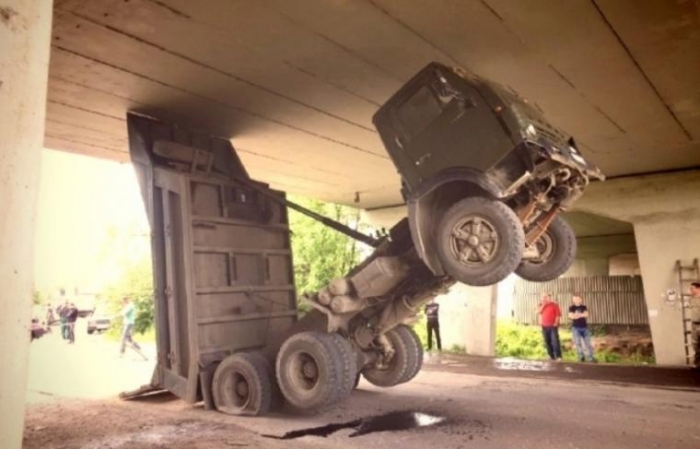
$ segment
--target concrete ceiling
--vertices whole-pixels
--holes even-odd
[[[608,236],[627,235],[634,234],[634,229],[632,223],[617,220],[601,216],[579,211],[572,211],[563,213],[564,218],[572,227],[578,238],[607,235]]]
[[[427,62],[435,60],[463,67],[512,87],[539,105],[553,122],[572,133],[606,174],[614,176],[700,166],[700,3],[696,0],[529,0],[263,0],[55,0],[45,147],[127,161],[125,111],[137,111],[230,137],[253,176],[289,192],[350,204],[360,191],[360,207],[369,209],[400,203],[398,177],[370,121],[377,107]]]

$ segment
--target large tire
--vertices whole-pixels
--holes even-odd
[[[337,333],[325,334],[325,338],[337,362],[342,368],[340,380],[340,386],[336,400],[339,401],[345,399],[351,395],[355,385],[355,380],[358,373],[357,362],[357,356],[350,342]]]
[[[391,387],[402,383],[407,376],[407,372],[411,369],[410,363],[411,353],[404,340],[399,333],[393,329],[386,332],[385,335],[394,350],[393,357],[383,367],[379,367],[371,365],[363,369],[362,374],[366,380],[376,386],[383,387]]]
[[[281,391],[286,400],[294,407],[301,410],[310,410],[323,408],[334,403],[342,396],[344,384],[343,379],[344,371],[340,356],[335,352],[327,334],[316,332],[303,332],[292,336],[283,344],[277,356],[276,365],[277,380]]]
[[[523,260],[516,270],[517,274],[525,280],[537,282],[546,282],[557,278],[566,272],[574,262],[577,249],[577,242],[575,234],[570,225],[561,217],[557,216],[550,224],[544,234],[536,243],[542,257],[536,260]]]
[[[273,391],[273,382],[268,364],[262,356],[250,353],[238,353],[225,358],[216,369],[212,383],[212,393],[216,409],[223,413],[235,415],[259,415],[268,412],[271,406]]]
[[[401,383],[405,383],[410,381],[421,371],[423,360],[423,349],[422,344],[418,336],[412,328],[404,325],[400,325],[391,330],[396,332],[403,341],[407,351],[408,368],[400,382]]]
[[[474,286],[492,285],[502,280],[512,273],[521,262],[525,239],[523,228],[516,214],[506,204],[484,197],[472,197],[457,202],[445,212],[438,226],[436,236],[436,247],[438,256],[446,273],[459,282]]]

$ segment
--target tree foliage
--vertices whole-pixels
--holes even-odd
[[[145,257],[141,260],[130,264],[126,267],[117,281],[110,285],[103,291],[103,295],[107,302],[111,314],[118,315],[123,305],[121,300],[125,297],[129,297],[135,306],[135,320],[134,331],[138,333],[145,333],[154,326],[153,278],[150,258]],[[121,328],[121,317],[116,320],[114,326]]]
[[[290,210],[289,215],[290,225],[292,232],[292,242],[295,282],[298,293],[315,292],[328,284],[332,279],[343,276],[355,265],[359,262],[364,244],[326,226],[319,222],[296,211]],[[308,199],[296,197],[291,200],[317,213],[342,223],[356,229],[364,230],[359,224],[359,211],[349,207]]]

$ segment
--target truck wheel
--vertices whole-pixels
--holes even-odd
[[[217,410],[223,413],[235,415],[258,415],[269,412],[272,400],[273,383],[269,369],[263,358],[254,354],[238,353],[225,358],[219,365],[215,371],[212,383],[212,390],[214,402]]]
[[[545,282],[555,279],[565,273],[572,265],[576,256],[577,244],[575,233],[569,224],[562,217],[557,216],[550,224],[546,231],[535,243],[540,254],[540,258],[523,260],[515,272],[525,280],[537,282]]]
[[[410,351],[401,335],[393,329],[385,333],[386,338],[388,339],[394,351],[392,358],[388,361],[384,361],[381,365],[371,365],[363,369],[362,373],[366,380],[376,386],[383,387],[390,387],[402,383],[407,375],[407,371],[412,368],[409,365],[411,356]]]
[[[284,397],[293,407],[303,410],[322,408],[332,404],[340,398],[344,387],[343,380],[343,368],[340,356],[335,352],[327,334],[319,332],[303,332],[292,336],[283,344],[277,356],[276,365],[277,378],[280,389]]]
[[[413,379],[421,370],[423,361],[423,349],[421,341],[415,332],[411,327],[404,325],[400,325],[391,330],[396,332],[403,341],[407,349],[407,354],[408,368],[400,383],[406,383]]]
[[[358,372],[357,363],[357,356],[350,342],[337,333],[325,334],[326,340],[330,346],[329,348],[342,368],[341,377],[341,385],[338,391],[339,397],[336,399],[341,400],[347,398],[352,393]]]
[[[484,197],[473,197],[459,201],[446,211],[438,225],[436,246],[438,256],[446,273],[459,282],[474,286],[492,285],[504,279],[516,269],[521,262],[525,238],[522,226],[516,214],[506,204]]]

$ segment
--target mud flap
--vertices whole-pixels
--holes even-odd
[[[150,384],[146,384],[135,390],[120,393],[118,397],[122,400],[126,401],[131,400],[141,399],[142,398],[156,396],[162,394],[169,393],[168,390]]]
[[[213,379],[218,363],[214,363],[208,365],[200,370],[200,380],[201,396],[203,400],[205,410],[216,410],[212,391]]]

